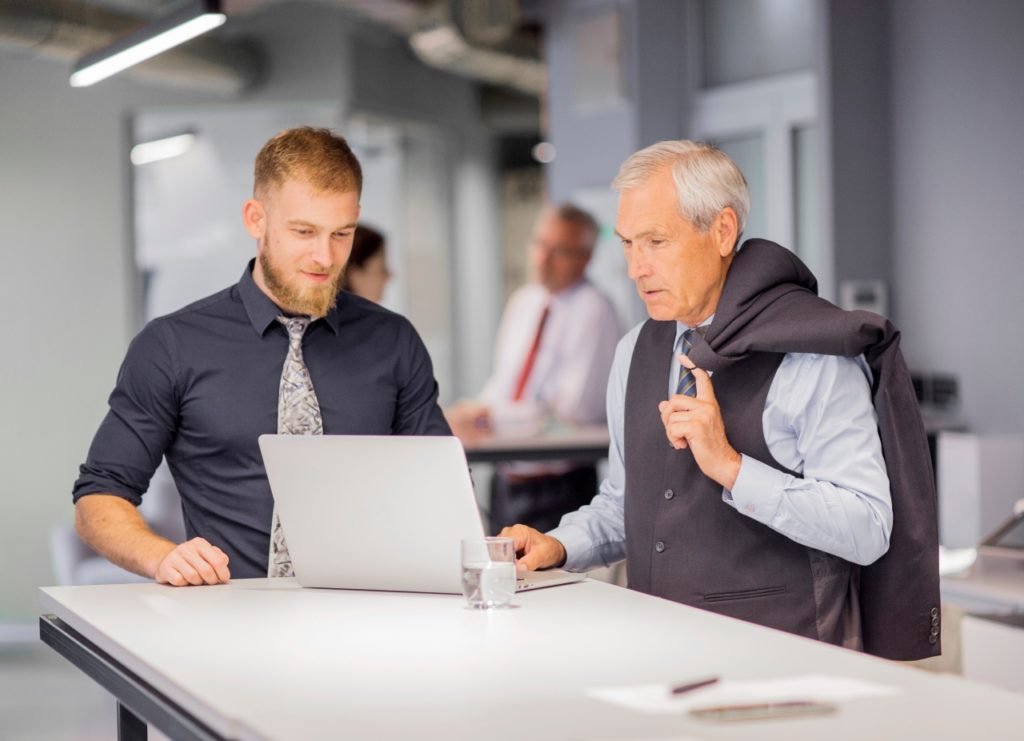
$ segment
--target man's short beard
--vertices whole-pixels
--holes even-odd
[[[306,315],[316,318],[325,316],[335,306],[343,272],[339,271],[332,279],[318,286],[310,286],[303,290],[288,283],[277,269],[270,257],[270,251],[264,243],[258,257],[265,283],[282,310],[297,315]]]

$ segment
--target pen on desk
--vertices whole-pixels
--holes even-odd
[[[670,694],[675,695],[679,695],[717,683],[721,679],[718,677],[711,677],[704,679],[674,686],[670,688]]]

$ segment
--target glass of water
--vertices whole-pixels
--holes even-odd
[[[516,588],[515,550],[513,539],[498,537],[481,537],[462,540],[461,549],[462,585],[468,607],[475,609],[502,608],[510,605]]]

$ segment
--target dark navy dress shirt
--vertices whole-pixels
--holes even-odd
[[[203,536],[228,554],[232,577],[266,577],[269,537],[273,503],[257,440],[260,434],[277,432],[278,386],[288,345],[287,331],[275,318],[283,312],[253,283],[251,262],[236,285],[149,323],[132,341],[109,400],[109,410],[94,439],[73,491],[74,501],[91,493],[111,493],[138,504],[161,460],[165,455],[181,496],[187,536]],[[310,324],[301,347],[319,401],[325,434],[372,434],[451,435],[437,402],[438,392],[430,358],[418,334],[406,318],[345,292],[329,315]]]

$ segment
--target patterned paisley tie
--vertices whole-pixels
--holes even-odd
[[[283,366],[279,390],[278,421],[278,434],[311,435],[323,435],[322,417],[309,372],[303,360],[302,349],[303,335],[311,320],[307,317],[291,318],[280,316],[276,319],[285,326],[289,335],[289,349]],[[268,576],[273,577],[293,576],[291,560],[282,527],[275,507],[273,515],[268,564]]]

